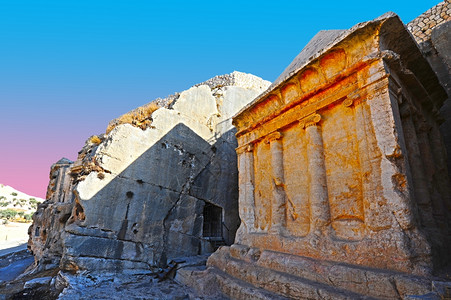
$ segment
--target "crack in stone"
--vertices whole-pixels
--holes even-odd
[[[401,294],[397,286],[396,281],[394,278],[389,278],[389,282],[392,284],[393,288],[393,289],[396,293],[398,298],[400,299],[404,298],[401,295]]]
[[[142,263],[147,265],[151,268],[155,266],[153,266],[148,263],[144,261],[138,260],[129,259],[117,258],[111,258],[99,256],[91,255],[85,255],[79,254],[81,255],[74,256],[67,254],[66,255],[67,257],[74,258],[84,257],[87,258],[100,259],[111,260],[111,261],[115,260],[122,261],[133,262]]]

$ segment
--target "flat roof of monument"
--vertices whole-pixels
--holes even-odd
[[[381,24],[387,24],[379,33],[382,38],[387,42],[388,50],[392,50],[406,58],[406,66],[417,74],[418,71],[422,75],[420,80],[423,84],[430,94],[439,94],[442,103],[446,98],[446,93],[438,82],[432,69],[423,56],[419,48],[412,35],[396,13],[388,12],[370,21],[359,23],[347,30],[323,30],[318,32],[309,42],[282,73],[268,88],[268,89],[258,96],[246,106],[241,109],[233,118],[235,118],[243,112],[264,100],[266,96],[272,92],[278,87],[325,53],[354,34],[371,26]]]

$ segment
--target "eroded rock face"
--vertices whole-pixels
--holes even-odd
[[[59,263],[62,253],[62,249],[61,236],[64,231],[65,224],[70,217],[73,207],[73,196],[72,191],[73,183],[73,179],[70,175],[70,170],[74,162],[64,158],[51,166],[50,179],[46,196],[46,201],[39,205],[36,212],[33,216],[33,223],[30,227],[28,232],[29,236],[28,249],[34,254],[36,263],[40,263],[40,268],[44,269],[56,267]]]
[[[207,276],[221,287],[223,292],[234,298],[247,299],[245,281],[261,293],[261,298],[287,297],[292,298],[356,299],[366,296],[386,298],[402,298],[408,295],[422,295],[431,291],[432,275],[450,262],[451,224],[451,195],[444,148],[440,137],[438,112],[447,96],[430,66],[396,14],[388,13],[372,21],[359,24],[346,31],[319,32],[280,77],[268,89],[234,117],[233,124],[237,127],[239,175],[239,204],[241,223],[233,246],[221,248],[209,258]]]
[[[57,181],[56,185],[63,185],[65,189],[72,191],[68,218],[55,228],[54,221],[35,220],[31,231],[31,248],[36,255],[37,264],[44,264],[45,248],[39,241],[45,240],[45,243],[59,245],[55,261],[61,256],[60,267],[65,270],[77,270],[81,269],[138,272],[166,264],[168,258],[193,255],[213,251],[217,244],[233,242],[239,222],[237,197],[238,193],[235,149],[237,145],[231,117],[269,86],[269,82],[249,74],[235,72],[229,75],[219,76],[165,100],[160,98],[158,108],[148,105],[133,111],[110,123],[106,135],[91,137],[79,155],[78,160],[65,169],[71,176],[71,182]],[[60,233],[59,239],[39,239],[32,234],[37,227],[52,232],[57,229]],[[41,208],[39,215],[53,216],[52,205]],[[55,194],[50,199],[61,199],[59,195]]]

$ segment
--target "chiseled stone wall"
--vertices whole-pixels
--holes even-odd
[[[425,41],[429,39],[431,35],[433,29],[441,24],[451,20],[451,2],[448,0],[446,0],[428,10],[407,24],[408,29],[414,36],[417,42],[420,43]]]
[[[158,106],[146,105],[111,122],[105,135],[90,137],[77,160],[64,169],[53,168],[49,191],[69,190],[71,196],[68,204],[61,192],[49,193],[45,205],[41,206],[30,233],[30,246],[34,252],[38,268],[48,268],[59,263],[63,270],[99,270],[139,272],[165,265],[167,259],[210,252],[215,249],[203,233],[205,203],[210,203],[222,208],[222,215],[217,224],[222,231],[222,238],[229,244],[233,242],[239,224],[236,149],[235,130],[231,123],[231,117],[256,96],[268,87],[270,83],[250,74],[235,72],[228,75],[219,76],[166,99],[161,99]],[[57,206],[67,208],[62,214],[55,210]],[[48,245],[56,249],[49,253]]]

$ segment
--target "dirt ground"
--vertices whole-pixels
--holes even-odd
[[[27,243],[28,239],[28,229],[31,223],[21,223],[9,222],[8,224],[0,225],[0,250],[15,247]]]

